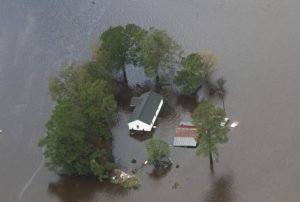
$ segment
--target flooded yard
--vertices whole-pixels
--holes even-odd
[[[300,118],[300,56],[300,2],[295,0],[280,1],[270,0],[247,0],[243,1],[229,0],[190,0],[186,1],[172,0],[152,1],[154,0],[74,1],[29,1],[1,0],[0,9],[0,111],[0,176],[0,201],[58,201],[69,202],[94,201],[121,202],[184,201],[299,201],[300,194],[297,190],[299,186],[300,152],[299,122]],[[165,30],[179,42],[186,53],[209,50],[215,52],[219,58],[218,75],[225,77],[227,94],[225,102],[227,116],[233,120],[238,120],[241,124],[229,134],[229,142],[220,146],[220,161],[215,166],[215,173],[210,173],[209,160],[195,154],[195,149],[170,147],[171,155],[174,165],[168,170],[154,170],[148,165],[136,173],[142,184],[137,190],[129,190],[107,183],[100,183],[94,178],[63,177],[47,170],[44,166],[45,160],[42,156],[42,149],[37,147],[38,140],[45,135],[45,124],[49,118],[54,104],[48,93],[48,76],[57,76],[62,61],[74,59],[84,61],[91,57],[90,44],[102,32],[110,26],[134,23],[146,28],[152,26]],[[128,105],[133,92],[125,89],[117,98],[119,102],[117,123],[112,130],[113,136],[113,153],[117,166],[130,174],[132,168],[140,166],[145,160],[144,145],[149,138],[160,138],[172,145],[173,139],[177,125],[182,121],[189,121],[191,113],[200,99],[178,96],[171,87],[165,87],[159,91],[166,101],[159,115],[156,129],[150,134],[143,136],[130,136],[127,125],[130,113]],[[127,74],[131,86],[137,84],[151,86],[142,69],[127,67]],[[210,98],[217,105],[222,106],[222,102],[218,99]],[[171,187],[176,182],[180,184],[176,190]],[[131,163],[131,159],[137,159],[136,164]]]

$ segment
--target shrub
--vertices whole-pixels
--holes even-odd
[[[131,170],[133,174],[137,173],[137,169],[135,168],[134,168]]]
[[[179,183],[177,181],[172,185],[172,189],[177,189],[179,187]]]
[[[129,178],[125,180],[122,182],[121,181],[121,186],[125,188],[136,188],[134,189],[139,188],[137,187],[141,184],[140,183],[137,177],[133,177]]]

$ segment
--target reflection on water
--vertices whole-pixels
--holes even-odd
[[[127,193],[127,190],[117,185],[112,184],[107,182],[101,183],[93,177],[89,178],[79,177],[61,177],[58,181],[54,183],[50,183],[48,186],[48,192],[52,195],[56,196],[60,201],[65,202],[92,201],[95,197],[96,193],[104,192],[111,195],[116,196],[121,196]]]
[[[219,177],[215,177],[215,176],[213,173],[211,176],[212,184],[210,189],[206,195],[205,196],[205,202],[232,202],[234,201],[233,188],[233,178],[231,174],[223,175]]]
[[[144,141],[149,139],[153,137],[153,134],[155,130],[154,128],[151,132],[131,132],[131,137],[141,142],[145,142]],[[154,122],[157,123],[157,122],[158,121]]]
[[[153,168],[152,172],[148,174],[151,178],[156,179],[160,179],[167,176],[168,172],[172,169],[172,166],[167,167],[169,168]]]

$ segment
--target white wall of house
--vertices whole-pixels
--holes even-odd
[[[156,120],[161,108],[163,104],[163,100],[162,99],[157,110],[154,117],[153,118],[153,119],[150,126],[152,127],[150,128],[152,128]]]
[[[128,123],[129,130],[146,131],[151,131],[152,127],[156,120],[161,108],[163,104],[163,100],[161,100],[161,101],[156,112],[150,125],[147,124],[139,120],[131,121],[133,122]]]
[[[137,121],[133,121],[129,123],[128,122],[129,130],[144,131],[151,131],[152,128],[153,127],[139,120],[135,120]]]

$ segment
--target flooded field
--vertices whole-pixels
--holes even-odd
[[[120,0],[106,1],[102,0],[86,1],[72,0],[34,1],[0,0],[0,130],[4,130],[0,137],[0,201],[46,202],[51,201],[73,202],[90,201],[125,202],[180,201],[299,201],[300,137],[299,138],[300,102],[300,2],[295,0],[280,1],[270,0],[247,0],[243,1],[229,0],[190,0],[186,1],[174,0]],[[39,139],[45,135],[44,125],[49,118],[54,104],[47,93],[48,83],[47,78],[58,74],[61,62],[73,59],[83,61],[91,57],[89,46],[94,39],[108,27],[128,23],[134,23],[146,28],[153,26],[165,30],[181,44],[186,53],[208,50],[214,52],[218,55],[220,63],[217,74],[227,78],[225,103],[227,116],[242,123],[229,134],[229,143],[220,146],[220,161],[215,166],[215,173],[210,172],[208,159],[195,155],[195,149],[179,148],[170,147],[172,160],[180,166],[163,171],[154,170],[150,167],[143,168],[137,175],[141,181],[141,187],[136,190],[128,190],[106,183],[100,184],[95,178],[68,178],[59,176],[45,168],[41,149],[36,146]],[[125,89],[119,97],[118,123],[113,129],[113,153],[118,167],[130,172],[132,168],[141,165],[145,159],[144,144],[150,137],[158,137],[171,144],[178,122],[190,120],[190,113],[197,104],[197,99],[179,97],[169,86],[158,91],[163,94],[166,101],[159,116],[156,129],[149,136],[137,137],[130,136],[126,125],[130,112],[128,106],[131,92]],[[140,68],[127,67],[127,73],[131,85],[149,83]],[[171,187],[177,181],[180,187],[176,190]],[[223,105],[218,99],[211,99],[218,105]],[[133,158],[137,160],[136,164],[130,163]]]

